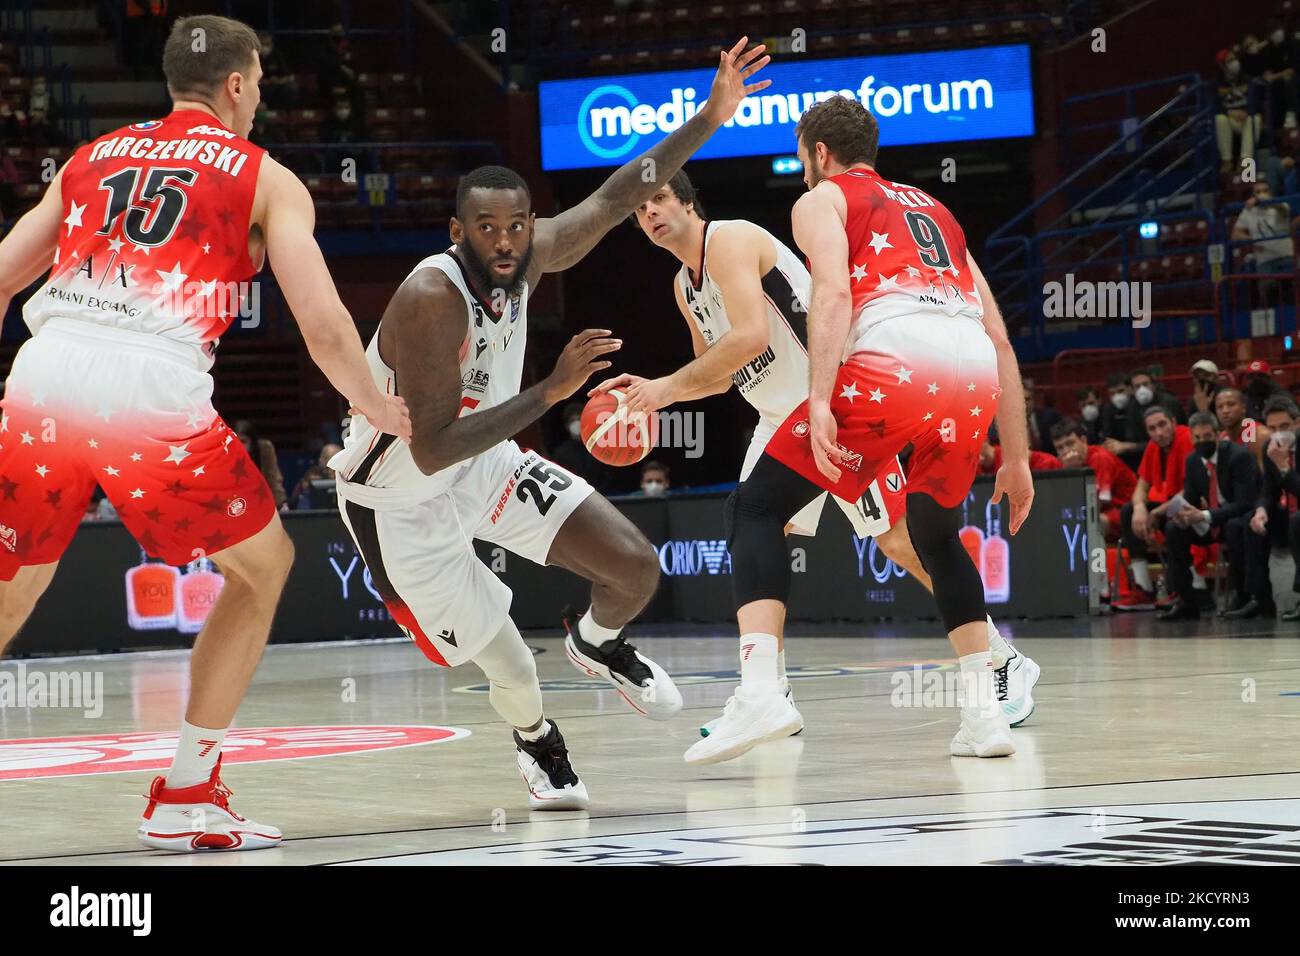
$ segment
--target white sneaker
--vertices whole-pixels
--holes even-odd
[[[690,747],[683,757],[686,763],[699,765],[715,763],[739,757],[759,744],[789,736],[802,728],[802,717],[778,683],[769,690],[755,690],[740,686],[726,703],[722,717],[712,728],[710,734]]]
[[[582,640],[577,626],[578,614],[567,607],[564,614],[566,656],[576,669],[588,675],[605,680],[615,688],[629,706],[640,715],[659,721],[669,720],[682,709],[682,697],[668,673],[658,664],[642,654],[622,636],[598,646]]]
[[[1000,711],[990,718],[981,717],[977,711],[962,707],[960,728],[950,743],[950,755],[955,756],[966,756],[989,757],[1010,756],[1016,752],[1005,715]]]
[[[709,736],[723,719],[721,715],[701,725],[699,733],[702,738]],[[781,678],[781,684],[785,687],[784,695],[790,702],[793,708],[794,704],[792,690],[787,678]],[[799,714],[799,723],[797,729],[791,732],[790,736],[796,736],[802,733],[804,726],[801,714]]]
[[[529,789],[529,809],[547,811],[584,810],[589,807],[589,796],[585,785],[579,778],[569,762],[565,742],[554,721],[550,721],[550,731],[536,741],[526,741],[515,731],[514,738],[517,748],[517,763],[519,771]]]
[[[175,852],[254,850],[280,846],[283,834],[277,828],[248,820],[231,809],[228,802],[232,792],[220,781],[220,757],[208,781],[186,788],[168,788],[164,776],[157,776],[151,784],[148,804],[138,829],[138,838],[145,846]]]
[[[1017,727],[1026,721],[1033,712],[1035,707],[1032,691],[1041,674],[1039,665],[1022,653],[1013,651],[1014,655],[1001,668],[993,671],[997,696],[1010,727]]]

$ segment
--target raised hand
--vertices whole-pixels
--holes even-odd
[[[764,55],[765,46],[759,45],[748,50],[744,49],[748,41],[748,36],[741,38],[730,50],[720,51],[720,63],[712,84],[705,108],[715,112],[718,124],[724,123],[732,117],[744,97],[767,88],[771,83],[770,79],[751,83],[746,82],[771,61],[769,56]]]

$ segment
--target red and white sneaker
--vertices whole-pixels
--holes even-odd
[[[1147,611],[1156,609],[1156,596],[1151,593],[1135,586],[1127,593],[1119,597],[1111,602],[1111,608],[1113,612]]]
[[[151,785],[148,804],[138,830],[139,840],[148,847],[182,853],[221,850],[252,850],[280,846],[283,834],[276,828],[248,820],[232,810],[228,801],[232,793],[220,780],[220,757],[208,781],[185,788],[167,788],[164,775],[156,777]]]

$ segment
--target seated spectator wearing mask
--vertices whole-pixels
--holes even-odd
[[[1255,360],[1248,364],[1243,373],[1244,390],[1245,396],[1244,415],[1257,422],[1262,421],[1264,408],[1271,399],[1278,396],[1286,397],[1286,391],[1273,377],[1269,363],[1263,360]]]
[[[1264,419],[1270,434],[1263,461],[1263,490],[1250,524],[1251,531],[1263,540],[1265,550],[1289,548],[1295,564],[1293,591],[1300,595],[1300,477],[1296,470],[1296,448],[1297,428],[1300,424],[1300,410],[1289,397],[1279,396],[1270,400],[1264,411]],[[1300,621],[1300,603],[1295,608],[1282,614],[1280,619],[1287,621]]]
[[[1156,532],[1164,530],[1167,502],[1184,488],[1186,460],[1193,450],[1193,441],[1188,427],[1177,423],[1163,406],[1153,405],[1147,411],[1145,417],[1149,440],[1137,471],[1138,480],[1130,503],[1121,508],[1121,544],[1129,552],[1129,566],[1135,586],[1129,594],[1112,602],[1112,609],[1116,611],[1152,610],[1155,606],[1155,589],[1150,576],[1148,557],[1148,547]]]
[[[316,464],[309,467],[295,486],[289,497],[290,507],[296,510],[331,507],[338,500],[333,497],[326,501],[316,501],[313,496],[314,492],[310,482],[322,480],[331,480],[335,478],[335,471],[328,467],[329,460],[343,448],[339,445],[330,443],[323,446]]]
[[[1165,407],[1179,423],[1185,423],[1183,407],[1176,397],[1162,387],[1148,369],[1139,369],[1130,374],[1129,383],[1140,415],[1144,414],[1147,408],[1155,404]]]
[[[1103,446],[1126,463],[1131,468],[1136,468],[1143,457],[1148,441],[1142,416],[1135,406],[1127,375],[1118,371],[1108,377],[1108,401],[1102,410],[1100,431]]]
[[[1102,402],[1099,390],[1091,385],[1080,388],[1077,394],[1080,410],[1080,420],[1085,430],[1088,444],[1093,445],[1098,445],[1102,443],[1101,422]]]
[[[1244,593],[1248,561],[1244,549],[1247,522],[1259,499],[1261,480],[1260,471],[1253,456],[1241,446],[1218,438],[1218,423],[1209,412],[1197,412],[1191,419],[1190,430],[1195,449],[1186,458],[1183,496],[1190,505],[1165,522],[1167,579],[1169,590],[1177,599],[1157,617],[1162,621],[1190,620],[1200,617],[1200,607],[1193,592],[1191,548],[1193,544],[1206,546],[1224,539],[1228,556],[1228,573],[1230,588],[1237,593]],[[1272,596],[1256,594],[1257,608],[1272,609]],[[1208,530],[1197,531],[1195,525],[1208,523]],[[1267,572],[1261,576],[1267,589]],[[1259,574],[1254,582],[1257,589]]]
[[[641,472],[640,493],[648,497],[659,497],[665,495],[669,491],[670,485],[669,470],[667,466],[655,460],[649,460],[643,465]]]
[[[1122,508],[1130,502],[1137,482],[1135,473],[1117,457],[1099,445],[1089,445],[1086,440],[1086,431],[1082,423],[1068,417],[1053,427],[1051,434],[1059,460],[1064,468],[1089,468],[1095,473],[1099,518],[1103,534],[1108,541],[1117,541],[1120,533]]]
[[[548,457],[557,464],[587,480],[597,491],[604,491],[609,486],[612,470],[590,454],[581,439],[581,416],[584,404],[574,401],[566,404],[563,409],[564,437],[556,444]]]
[[[1216,363],[1206,358],[1196,362],[1191,368],[1193,387],[1192,395],[1188,402],[1187,411],[1188,416],[1198,411],[1215,412],[1215,398],[1222,386],[1219,381],[1219,369]]]
[[[1227,49],[1219,51],[1216,58],[1221,73],[1216,86],[1215,123],[1215,135],[1221,163],[1220,168],[1221,173],[1239,177],[1242,170],[1241,160],[1253,159],[1262,124],[1258,102],[1262,97],[1256,96],[1250,85],[1249,78],[1243,74],[1241,62],[1237,55]],[[1234,151],[1234,140],[1240,144]]]

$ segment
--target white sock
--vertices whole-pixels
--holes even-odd
[[[962,682],[961,686],[962,696],[961,705],[963,716],[987,719],[995,714],[999,706],[994,689],[993,676],[993,660],[990,652],[978,652],[959,657],[959,663]]]
[[[1134,582],[1138,587],[1147,592],[1153,592],[1154,588],[1151,579],[1148,561],[1145,559],[1134,559],[1130,561],[1130,568]]]
[[[206,782],[210,778],[217,763],[228,728],[217,730],[199,727],[183,721],[176,753],[166,777],[166,786],[171,789],[184,788]]]
[[[606,628],[595,621],[590,607],[579,621],[578,627],[580,636],[586,643],[596,646],[600,646],[618,638],[622,628]]]
[[[778,653],[778,659],[777,663],[778,675],[780,679],[786,679],[786,656],[783,647]]]
[[[990,616],[986,616],[989,644],[993,662],[994,670],[1000,669],[1017,654],[1001,635]]]
[[[755,689],[768,685],[774,686],[779,679],[778,662],[778,642],[775,635],[754,632],[740,635],[741,684]]]
[[[1205,590],[1207,587],[1207,582],[1205,577],[1193,570],[1193,588],[1197,590]]]
[[[529,742],[534,742],[549,734],[551,725],[549,721],[543,720],[538,728],[533,731],[527,731],[516,728],[517,732],[522,739]]]

